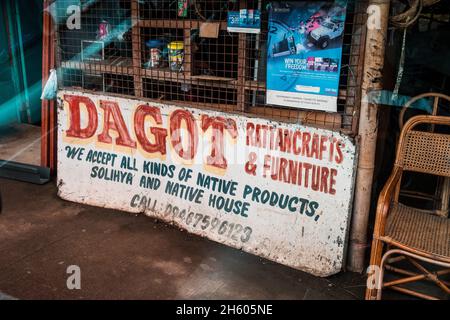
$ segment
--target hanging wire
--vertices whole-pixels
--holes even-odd
[[[403,29],[403,36],[401,54],[399,63],[399,67],[396,80],[395,86],[391,100],[393,101],[397,100],[404,72],[406,42],[407,28],[411,26],[416,23],[421,14],[424,7],[431,6],[441,1],[439,0],[409,0],[409,9],[399,14],[395,15],[391,18],[391,23],[395,28],[399,28]]]
[[[400,59],[399,68],[398,72],[395,86],[392,97],[391,98],[392,102],[397,101],[400,88],[400,86],[403,78],[404,70],[405,57],[406,45],[406,40],[407,28],[404,28],[403,32],[402,49]]]
[[[441,1],[442,0],[408,0],[409,5],[409,9],[399,14],[395,15],[391,17],[391,23],[394,27],[401,28],[407,28],[415,23],[418,19],[422,12],[423,8],[433,5]]]

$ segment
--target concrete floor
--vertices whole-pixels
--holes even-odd
[[[364,289],[364,277],[357,274],[345,273],[326,279],[318,278],[181,231],[173,227],[146,217],[109,210],[84,206],[63,201],[57,198],[54,184],[39,186],[0,179],[0,186],[3,197],[3,212],[0,216],[0,293],[20,299],[362,299]],[[68,290],[66,284],[68,275],[66,271],[69,265],[78,265],[81,269],[81,290]]]
[[[40,165],[40,146],[41,127],[24,124],[15,124],[0,128],[0,159],[35,165]]]
[[[316,277],[181,231],[176,228],[149,218],[106,209],[90,207],[63,201],[57,197],[55,183],[39,186],[0,179],[0,188],[3,198],[3,212],[0,216],[0,300],[17,299],[360,299],[364,298],[365,276],[352,273],[342,273],[326,279]],[[0,159],[10,160],[38,165],[40,149],[40,128],[26,125],[11,127],[0,132]],[[66,283],[68,275],[66,271],[71,264],[81,267],[81,290],[68,290]],[[391,291],[385,291],[383,299],[405,299],[405,296]]]

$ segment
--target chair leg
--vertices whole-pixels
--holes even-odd
[[[383,242],[379,240],[375,239],[372,242],[372,246],[370,264],[368,271],[367,287],[366,292],[366,300],[375,300],[378,294],[378,290],[382,290],[382,283],[379,283],[379,274],[381,265],[383,246]]]
[[[450,294],[450,290],[446,283],[438,278],[438,272],[431,272],[423,266],[411,258],[408,258],[409,261],[424,274],[427,279],[433,282],[438,286],[444,291],[447,293],[445,294]],[[444,270],[442,271],[446,271],[448,270]]]
[[[398,286],[400,284],[418,281],[421,280],[428,280],[433,282],[441,288],[445,292],[449,295],[450,290],[446,282],[439,279],[439,275],[444,275],[450,273],[450,263],[438,261],[409,252],[399,249],[393,249],[386,252],[383,256],[381,260],[378,282],[382,287],[388,287],[406,294],[412,295],[423,299],[438,300],[438,298]],[[393,268],[385,264],[390,260],[389,257],[395,254],[405,256],[407,260],[408,260],[422,272],[422,274],[418,274],[400,269]],[[385,267],[394,271],[399,271],[402,274],[410,276],[407,278],[391,281],[383,284],[384,270]],[[446,268],[446,269],[435,272],[431,272],[429,271],[414,259],[433,264]],[[377,299],[380,300],[382,291],[378,289],[377,295]]]
[[[378,283],[380,286],[380,288],[377,293],[376,300],[381,300],[383,288],[387,286],[384,282],[384,274],[386,263],[390,260],[390,256],[395,255],[393,254],[398,254],[398,250],[392,249],[393,250],[388,250],[382,257],[378,275]]]

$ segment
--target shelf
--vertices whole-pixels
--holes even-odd
[[[161,28],[182,29],[199,29],[202,22],[204,21],[194,20],[171,20],[155,19],[150,20],[138,20],[138,27],[153,28]],[[220,25],[220,30],[227,30],[227,22],[218,22]]]
[[[148,78],[160,81],[168,81],[180,83],[186,83],[196,85],[204,85],[221,88],[236,89],[236,80],[229,78],[212,77],[206,76],[190,76],[183,72],[174,72],[167,68],[161,69],[147,69],[141,68],[141,76],[144,78]],[[92,74],[102,74],[106,73],[119,75],[136,76],[132,63],[132,59],[127,59],[123,58],[119,60],[116,59],[112,60],[81,62],[82,61],[65,61],[61,63],[61,68],[82,70]]]
[[[236,105],[229,104],[207,103],[192,102],[188,101],[188,102],[184,101],[172,100],[164,103],[182,106],[186,107],[188,105],[189,107],[204,110],[218,110],[224,112],[235,112],[236,110]]]
[[[266,83],[253,80],[246,80],[244,84],[244,86],[246,90],[259,91],[266,91]]]
[[[205,85],[220,88],[237,89],[237,79],[211,76],[204,76],[200,75],[196,76],[190,76],[183,72],[174,72],[167,68],[161,69],[147,69],[141,68],[141,77],[148,78],[160,81],[170,81],[180,83],[186,83],[194,85]],[[91,61],[87,62],[75,61],[66,61],[61,63],[61,68],[76,69],[87,71],[92,74],[101,74],[106,73],[131,76],[135,75],[133,71],[132,59],[124,58],[116,58],[100,61]],[[244,85],[246,90],[253,91],[259,91],[266,92],[266,83],[252,80],[247,80]],[[346,100],[346,91],[341,89],[339,93],[338,99]]]
[[[184,82],[191,80],[190,79],[184,72],[179,72],[171,71],[170,69],[166,68],[153,68],[145,69],[147,68],[142,68],[141,74],[145,77],[157,80],[165,81],[169,81]]]
[[[60,63],[62,68],[83,70],[93,74],[98,74],[107,73],[133,76],[133,68],[132,59],[127,58],[118,57],[100,61],[64,61]]]
[[[195,76],[191,76],[191,79],[197,80],[214,81],[220,81],[231,82],[237,80],[232,78],[219,77],[215,76],[199,75],[193,75]]]
[[[175,72],[170,70],[166,68],[167,69],[142,69],[142,75],[144,78],[148,78],[160,81],[169,81],[181,83],[186,83],[194,85],[205,85],[213,87],[225,88],[232,89],[236,89],[237,82],[236,79],[205,76],[190,76],[186,73],[182,72]]]

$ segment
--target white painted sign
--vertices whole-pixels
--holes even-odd
[[[351,209],[354,178],[355,146],[349,138],[336,132],[291,124],[286,124],[222,113],[70,91],[61,91],[58,95],[59,104],[58,121],[58,184],[60,197],[69,201],[145,214],[174,224],[190,232],[319,276],[327,276],[339,272],[342,268]]]

